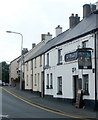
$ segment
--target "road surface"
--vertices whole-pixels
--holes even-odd
[[[54,111],[48,110],[50,111],[41,108],[37,106],[37,107],[32,104],[29,104],[29,101],[28,104],[26,100],[26,102],[10,94],[3,89],[1,87],[0,90],[1,91],[3,92],[0,92],[0,99],[2,99],[2,106],[0,103],[0,107],[2,107],[2,112],[1,110],[0,115],[1,117],[10,118],[70,118],[67,116],[59,114]]]

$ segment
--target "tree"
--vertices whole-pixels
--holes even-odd
[[[9,83],[9,63],[8,65],[5,61],[3,62],[2,63],[2,82]]]

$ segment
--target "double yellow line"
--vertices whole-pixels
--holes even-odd
[[[61,115],[73,118],[82,119],[84,120],[82,117],[80,117],[68,114],[60,112],[57,112],[53,110],[51,110],[47,108],[45,108],[30,102],[23,98],[18,96],[10,91],[3,87],[1,88],[6,91],[6,92],[19,99],[28,104],[41,109],[49,112]],[[84,119],[86,120],[88,119]]]

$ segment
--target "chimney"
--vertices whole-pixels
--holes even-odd
[[[42,34],[41,37],[42,42],[44,40],[46,42],[47,42],[52,39],[52,35],[48,32],[47,34]]]
[[[41,34],[41,39],[42,41],[45,40],[45,34]]]
[[[96,5],[95,4],[91,4],[91,12],[95,11],[96,9]]]
[[[27,48],[23,48],[22,53],[22,55],[26,54],[28,51],[28,49]]]
[[[52,39],[52,36],[49,31],[46,35],[46,37],[45,41],[47,42]]]
[[[32,43],[32,49],[37,45],[34,43]]]
[[[92,4],[86,4],[84,5],[83,6],[83,18],[87,17],[88,16],[95,10],[96,10],[96,5]]]
[[[69,21],[70,27],[71,28],[77,25],[80,21],[80,18],[77,13],[74,17],[74,14],[72,13],[73,14],[69,17]]]
[[[59,24],[55,29],[56,35],[57,36],[62,33],[62,26],[61,28]]]

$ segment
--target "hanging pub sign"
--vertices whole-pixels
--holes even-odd
[[[92,64],[91,55],[91,51],[79,51],[78,54],[78,65],[79,69],[92,69]]]
[[[91,53],[90,49],[91,50],[90,48],[80,48],[82,49],[77,49],[77,51],[66,54],[65,54],[64,58],[66,63],[67,62],[73,61],[78,59],[78,68],[81,69],[92,69],[92,64]]]
[[[65,55],[65,62],[67,62],[71,61],[76,60],[78,56],[77,55],[77,51],[71,53],[69,53]]]

